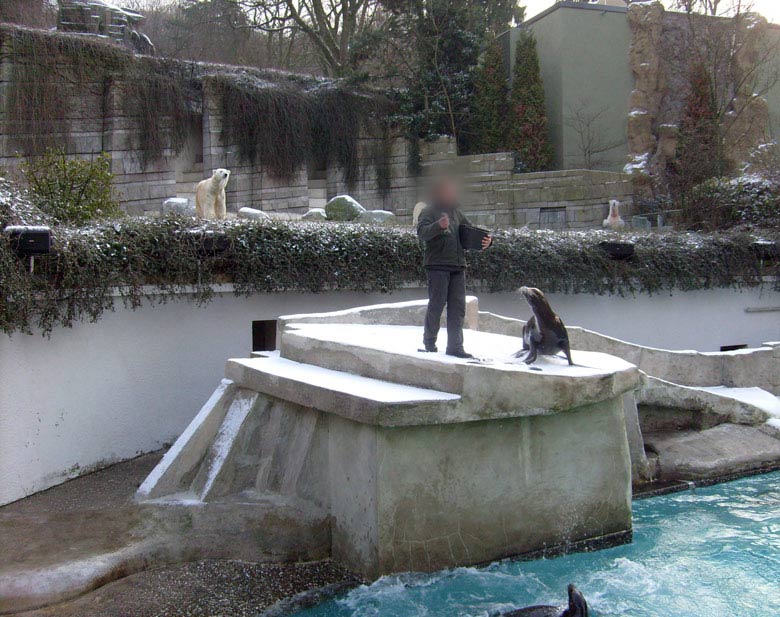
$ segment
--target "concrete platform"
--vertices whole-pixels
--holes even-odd
[[[575,367],[562,358],[543,358],[531,368],[510,358],[522,343],[515,337],[466,330],[466,347],[485,361],[476,363],[440,354],[419,353],[420,327],[369,323],[372,314],[387,314],[386,307],[365,310],[282,319],[279,354],[227,361],[225,381],[137,492],[141,503],[165,503],[208,508],[214,503],[257,493],[297,497],[330,515],[333,559],[369,579],[393,572],[429,570],[472,564],[591,541],[627,541],[631,532],[631,466],[623,400],[640,385],[635,366],[604,354],[574,351]],[[398,307],[401,313],[420,311],[417,303]]]
[[[639,373],[635,366],[618,358],[597,352],[573,351],[575,366],[569,366],[563,357],[542,357],[531,367],[511,357],[523,344],[515,337],[471,330],[464,330],[465,345],[468,351],[485,361],[479,364],[440,353],[419,352],[422,328],[411,326],[348,324],[318,324],[289,322],[281,337],[281,356],[287,359],[362,376],[423,388],[459,394],[463,398],[459,421],[525,416],[555,413],[600,401],[638,387]],[[446,332],[441,332],[439,346],[446,348]],[[434,416],[431,423],[442,421]]]

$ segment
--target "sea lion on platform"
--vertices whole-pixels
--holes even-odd
[[[504,614],[503,617],[588,617],[589,613],[587,603],[581,592],[579,592],[573,584],[568,584],[568,607],[539,606],[535,606],[524,608]]]
[[[523,349],[515,354],[514,358],[519,358],[525,355],[523,361],[527,364],[531,364],[536,361],[538,354],[547,355],[556,355],[563,350],[570,365],[573,365],[568,334],[565,326],[562,321],[553,311],[543,293],[539,289],[526,287],[522,287],[519,291],[525,298],[533,313],[531,317],[523,328]]]

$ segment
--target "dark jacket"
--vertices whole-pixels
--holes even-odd
[[[463,270],[466,266],[464,250],[460,242],[459,229],[461,225],[470,225],[468,219],[457,209],[442,209],[431,203],[421,212],[418,222],[417,233],[420,240],[424,242],[424,267],[432,269],[455,270]],[[444,212],[448,213],[450,220],[449,230],[445,230],[440,227],[438,222]]]

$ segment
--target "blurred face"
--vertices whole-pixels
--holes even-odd
[[[456,206],[458,201],[458,189],[456,184],[453,180],[447,179],[440,179],[433,188],[433,201],[441,207],[448,208],[452,208]]]

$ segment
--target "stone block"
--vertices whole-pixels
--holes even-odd
[[[190,216],[194,217],[196,214],[195,205],[187,198],[169,198],[162,202],[162,215],[171,214],[176,214],[184,216]]]

